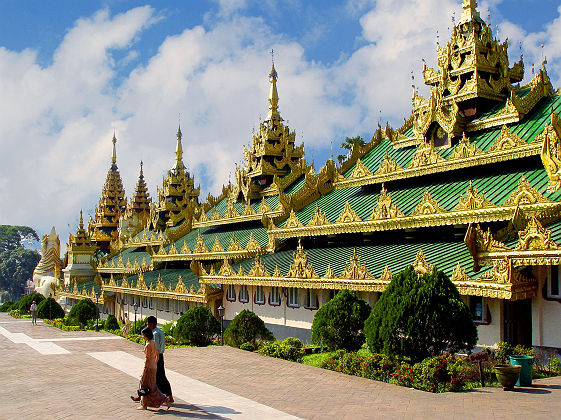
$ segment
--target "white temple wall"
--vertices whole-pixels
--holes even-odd
[[[490,322],[487,324],[483,324],[477,325],[478,339],[478,346],[494,346],[497,342],[501,341],[501,327],[502,323],[501,304],[501,299],[484,299],[484,303],[487,307],[487,318]]]

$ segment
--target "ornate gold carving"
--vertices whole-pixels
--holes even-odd
[[[494,261],[493,269],[481,275],[480,279],[483,281],[492,281],[500,284],[504,284],[509,282],[510,272],[510,264],[507,258],[502,258],[504,259]]]
[[[215,237],[215,240],[212,248],[210,252],[215,253],[223,252],[225,251],[217,237]]]
[[[335,275],[330,265],[328,265],[325,273],[323,277],[323,278],[330,279],[334,279],[335,277]]]
[[[242,216],[248,216],[255,215],[256,213],[253,209],[250,204],[246,204],[244,207],[242,214]]]
[[[313,227],[324,226],[330,224],[330,223],[326,216],[324,210],[320,209],[319,204],[316,204],[316,209],[314,214],[311,219],[307,225],[309,227]]]
[[[525,230],[519,232],[519,242],[515,249],[522,251],[532,251],[555,250],[559,249],[558,245],[551,239],[551,231],[544,228],[534,215],[533,217],[532,215]]]
[[[138,279],[136,283],[136,288],[140,290],[147,290],[147,287],[144,281],[144,278],[142,273],[139,273],[138,275]]]
[[[174,293],[180,293],[184,294],[188,293],[187,289],[183,283],[181,275],[178,276],[178,281],[174,291],[176,292]]]
[[[207,248],[201,235],[199,231],[198,234],[196,244],[194,250],[193,248],[193,253],[205,253],[209,252],[208,248]]]
[[[467,275],[465,271],[461,266],[459,262],[458,262],[457,266],[454,270],[451,277],[452,282],[456,283],[461,282],[466,282],[470,280]]]
[[[343,211],[342,211],[337,220],[336,223],[344,223],[361,222],[362,220],[357,214],[351,207],[348,201],[345,204]]]
[[[253,233],[251,233],[250,236],[250,238],[246,246],[246,250],[251,251],[261,251],[261,248],[259,244],[255,239],[253,235]]]
[[[446,213],[446,210],[439,205],[431,196],[430,192],[426,189],[423,194],[423,198],[417,205],[413,212],[412,211],[412,216],[417,216],[421,215]]]
[[[384,184],[382,184],[382,188],[376,204],[370,217],[368,220],[378,220],[392,218],[404,217],[404,214],[398,209],[396,205],[392,204],[391,199],[391,194],[388,194]]]
[[[387,283],[391,282],[393,278],[392,273],[389,269],[387,264],[381,274],[380,280],[383,282],[387,282]]]
[[[367,167],[363,164],[360,158],[358,159],[357,160],[356,165],[354,169],[349,178],[350,179],[354,179],[366,177],[371,176],[373,175],[371,171],[369,171]]]
[[[158,277],[156,286],[155,290],[161,292],[167,291],[166,290],[165,286],[163,282],[160,274],[158,274]]]
[[[228,249],[229,252],[241,251],[242,249],[235,235],[233,235],[230,242]]]
[[[494,203],[493,203],[486,199],[484,194],[478,194],[477,189],[473,187],[472,180],[470,183],[466,191],[465,195],[461,197],[459,202],[454,210],[457,211],[461,211],[474,210],[486,208],[495,207]]]
[[[240,216],[238,212],[236,210],[232,202],[230,201],[228,201],[227,208],[225,215],[226,218],[234,218]]]
[[[378,169],[375,174],[376,175],[381,175],[390,173],[403,170],[401,166],[397,164],[396,160],[393,158],[386,152],[386,153],[383,159],[380,164]]]
[[[502,127],[500,135],[495,141],[489,150],[489,153],[508,150],[523,146],[528,144],[512,133],[506,124]]]
[[[291,266],[287,276],[294,278],[317,278],[319,277],[315,272],[312,266],[307,259],[307,254],[303,250],[303,248],[299,240],[299,244],[295,253],[293,253],[293,263]]]
[[[267,270],[266,268],[261,262],[259,255],[256,255],[254,263],[250,270],[248,274],[248,276],[253,277],[269,277],[270,275]],[[241,266],[240,269],[241,271]]]
[[[414,261],[413,267],[414,271],[418,274],[419,277],[423,276],[424,274],[432,272],[435,268],[433,266],[427,263],[425,256],[422,250],[420,248],[417,254],[415,262]]]
[[[303,226],[293,210],[292,209],[290,215],[285,224],[285,229],[298,228]]]
[[[350,262],[346,263],[346,267],[342,274],[338,277],[341,279],[364,280],[370,279],[374,279],[374,278],[367,269],[366,264],[361,263],[360,258],[357,253],[355,248],[352,256]]]
[[[509,197],[502,206],[514,206],[526,204],[546,203],[551,201],[544,198],[542,194],[535,188],[531,187],[531,186],[524,176],[521,176],[517,189],[511,193]]]
[[[190,254],[191,252],[191,251],[187,245],[185,240],[184,239],[183,245],[181,250],[181,254]]]
[[[422,143],[417,147],[417,151],[407,169],[417,168],[422,166],[435,164],[444,161],[444,158],[441,157],[436,150],[431,144],[427,143]]]
[[[273,275],[273,277],[279,278],[282,277],[282,274],[278,266],[279,265],[275,265],[275,269]]]
[[[483,155],[485,153],[480,149],[478,148],[476,144],[472,144],[469,138],[467,138],[464,131],[461,139],[455,147],[454,150],[449,159],[450,160],[464,159],[477,156]]]

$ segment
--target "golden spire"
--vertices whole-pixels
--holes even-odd
[[[114,131],[114,134],[112,140],[113,145],[112,160],[112,167],[116,165],[116,144],[117,140]]]
[[[83,218],[83,213],[81,209],[80,213],[79,230],[83,230],[84,229]]]
[[[184,168],[184,165],[182,161],[182,133],[179,125],[178,127],[177,135],[176,156],[176,161],[174,167],[173,166],[174,169],[179,168]]]
[[[474,22],[476,21],[483,24],[484,23],[480,16],[478,11],[476,10],[477,6],[476,0],[463,0],[463,5],[462,3],[463,10],[462,14],[460,18],[459,23],[460,24],[468,22]]]
[[[278,101],[279,99],[276,84],[278,77],[273,60],[271,70],[269,74],[269,78],[271,85],[270,87],[269,98],[268,100],[270,105],[269,108],[269,112],[267,116],[267,120],[271,120],[282,121],[282,119],[278,111]],[[273,50],[271,50],[271,54],[273,54]]]

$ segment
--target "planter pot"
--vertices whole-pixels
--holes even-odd
[[[512,390],[518,379],[521,371],[522,366],[504,365],[495,365],[495,372],[498,380],[503,387],[503,390]]]

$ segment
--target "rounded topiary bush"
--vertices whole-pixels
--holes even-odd
[[[23,296],[12,309],[18,309],[21,314],[28,314],[30,313],[29,309],[33,301],[35,301],[37,306],[46,298],[42,294],[37,292],[34,292]]]
[[[72,307],[67,318],[78,321],[81,324],[86,325],[88,320],[95,319],[98,314],[96,305],[88,298],[86,298],[81,300]]]
[[[270,330],[267,329],[264,322],[252,311],[244,309],[231,321],[224,333],[224,340],[226,344],[237,347],[246,342],[254,343],[258,340],[273,341],[274,337]]]
[[[51,319],[64,318],[65,313],[62,307],[56,302],[54,298],[50,297],[41,302],[38,306],[37,311],[38,309],[37,316],[38,318],[47,319]]]
[[[13,309],[14,305],[15,305],[14,302],[11,301],[7,301],[0,305],[0,312],[8,312]]]
[[[312,327],[312,343],[325,346],[330,350],[343,349],[350,351],[356,351],[360,349],[365,340],[363,330],[365,321],[368,317],[370,312],[370,306],[363,300],[358,298],[355,292],[347,290],[341,290],[333,299],[321,306],[314,316]]]
[[[120,328],[119,324],[116,318],[113,314],[109,314],[106,319],[104,323],[104,330],[108,331],[119,330]]]
[[[395,276],[374,307],[365,324],[365,332],[369,349],[373,352],[382,352],[388,355],[406,356],[415,361],[420,361],[427,357],[438,355],[444,350],[455,352],[462,349],[469,350],[473,348],[477,340],[477,331],[472,319],[470,311],[452,282],[443,272],[435,269],[421,276],[410,266]]]
[[[191,344],[197,346],[206,346],[212,343],[212,339],[215,335],[220,333],[220,323],[213,315],[209,308],[205,306],[198,306],[188,310],[177,320],[177,324],[173,329],[173,334],[177,341]]]

